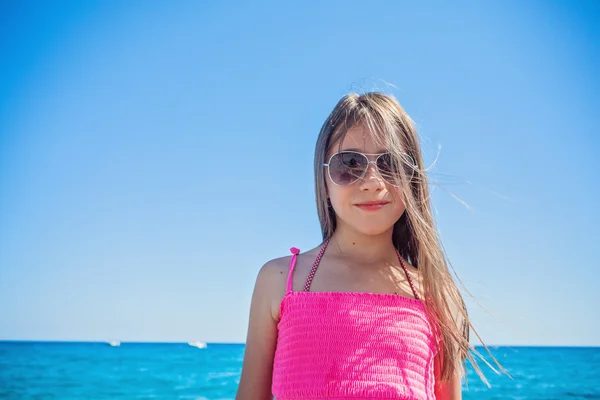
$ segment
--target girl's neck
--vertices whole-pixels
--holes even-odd
[[[350,259],[354,262],[365,265],[378,264],[389,260],[391,255],[395,254],[395,249],[393,245],[392,238],[393,228],[381,234],[375,235],[367,235],[354,231],[348,227],[338,226],[335,232],[330,239],[330,246],[335,254],[340,257]]]

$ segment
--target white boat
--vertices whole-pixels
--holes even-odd
[[[116,340],[112,340],[108,342],[109,345],[113,347],[119,347],[121,343],[119,343],[121,342]]]
[[[205,348],[207,347],[207,343],[202,341],[191,341],[193,342],[188,342],[188,345],[194,347],[201,348],[199,349]]]

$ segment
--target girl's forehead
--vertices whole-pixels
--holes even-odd
[[[376,144],[370,131],[361,124],[357,124],[350,128],[346,133],[340,142],[339,140],[332,144],[330,154],[335,153],[340,150],[352,150],[367,153],[382,153],[387,151]]]

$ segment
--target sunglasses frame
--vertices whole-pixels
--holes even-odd
[[[381,176],[384,181],[396,187],[396,185],[386,180],[380,170],[377,164],[378,161],[381,156],[390,154],[389,152],[379,153],[364,153],[352,150],[343,150],[345,151],[340,151],[332,155],[329,159],[327,163],[323,163],[323,167],[327,167],[330,180],[336,185],[342,187],[349,186],[355,183],[364,178],[369,168],[370,164],[374,164],[378,174]],[[361,176],[356,179],[350,183],[343,185],[337,183],[331,176],[331,172],[330,167],[331,161],[335,156],[344,153],[351,153],[358,154],[362,156],[367,160],[367,164],[365,169]],[[406,153],[401,153],[414,162],[411,166],[417,167],[416,163],[413,157]],[[368,156],[377,156],[373,161],[368,158]],[[414,170],[409,180],[410,181],[414,176]]]

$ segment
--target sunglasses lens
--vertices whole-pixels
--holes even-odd
[[[377,165],[379,172],[383,178],[389,183],[394,185],[397,184],[396,179],[399,179],[396,167],[392,161],[390,154],[387,153],[380,156],[377,161]],[[408,154],[400,161],[401,165],[400,167],[404,169],[404,172],[408,180],[410,181],[414,175],[415,162]]]
[[[362,177],[368,166],[368,160],[363,154],[352,152],[342,152],[334,155],[331,159],[329,165],[329,171],[332,181],[337,184],[343,186],[348,185],[356,181]]]

